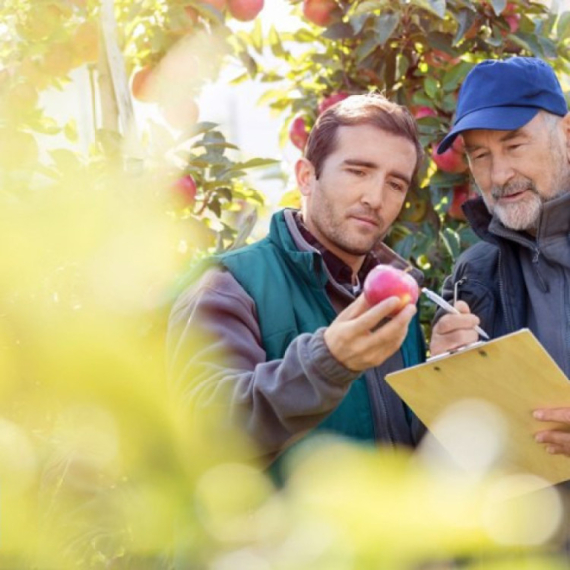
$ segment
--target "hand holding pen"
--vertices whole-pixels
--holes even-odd
[[[428,298],[447,311],[447,314],[440,318],[432,330],[432,335],[430,345],[430,351],[432,356],[451,351],[478,341],[480,336],[489,340],[489,335],[479,327],[480,322],[478,317],[470,312],[469,306],[463,301],[457,301],[454,306],[448,303],[438,295],[425,288],[421,290]]]

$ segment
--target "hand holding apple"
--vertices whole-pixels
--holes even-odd
[[[416,311],[415,305],[407,304],[403,309],[398,310],[401,303],[396,297],[388,298],[371,307],[362,294],[344,310],[343,310],[324,332],[324,341],[334,358],[346,368],[353,371],[362,371],[380,365],[399,349],[407,334],[409,324]],[[387,320],[385,319],[396,312],[395,316]]]
[[[363,291],[365,298],[370,305],[375,305],[391,297],[399,297],[400,303],[396,308],[396,313],[402,309],[408,304],[416,305],[419,295],[419,288],[415,279],[408,273],[389,265],[378,265],[369,272],[364,282]]]

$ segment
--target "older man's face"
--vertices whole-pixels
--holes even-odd
[[[488,208],[507,227],[517,230],[528,230],[533,231],[536,227],[543,203],[552,199],[570,190],[569,131],[569,114],[564,118],[555,117],[544,112],[540,112],[528,123],[516,131],[472,130],[463,133],[470,168],[476,184],[480,190]]]

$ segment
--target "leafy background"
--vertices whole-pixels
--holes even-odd
[[[417,456],[360,448],[343,441],[322,440],[292,459],[287,487],[277,490],[254,461],[251,445],[238,434],[220,428],[221,420],[199,421],[183,398],[173,397],[165,378],[164,327],[177,282],[191,261],[213,251],[237,247],[251,239],[258,215],[268,217],[267,198],[247,174],[255,169],[283,179],[273,158],[244,156],[220,126],[202,117],[195,99],[230,66],[238,70],[230,85],[254,80],[265,87],[260,103],[282,119],[281,144],[302,146],[311,125],[326,105],[348,94],[379,90],[413,110],[418,119],[427,156],[419,188],[412,192],[389,238],[390,244],[424,271],[431,286],[436,289],[460,251],[474,240],[458,207],[471,190],[459,147],[444,164],[435,164],[430,151],[450,125],[461,80],[480,59],[515,54],[536,55],[547,60],[563,79],[568,71],[569,14],[532,2],[306,0],[289,4],[300,20],[297,31],[266,30],[252,13],[261,6],[254,1],[246,22],[236,25],[239,0],[5,0],[0,6],[0,240],[4,246],[0,274],[0,568],[451,568],[453,563],[470,568],[557,568],[562,515],[561,499],[551,488],[507,502],[505,497],[536,483],[528,474],[508,475],[497,458],[473,457],[471,476],[446,463],[428,445]],[[77,117],[61,124],[42,107],[42,94],[67,89],[79,68],[89,80],[90,132],[81,132]],[[142,104],[154,108],[161,118],[140,129],[134,119]],[[298,203],[293,190],[280,197],[283,205]]]

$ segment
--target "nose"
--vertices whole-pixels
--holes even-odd
[[[363,193],[361,197],[361,202],[366,205],[370,208],[374,210],[380,209],[382,207],[384,199],[384,183],[386,182],[382,179],[373,181],[375,182],[369,185]]]
[[[513,177],[514,171],[509,162],[507,158],[501,157],[493,157],[491,165],[491,181],[493,186],[497,186],[502,187]]]

